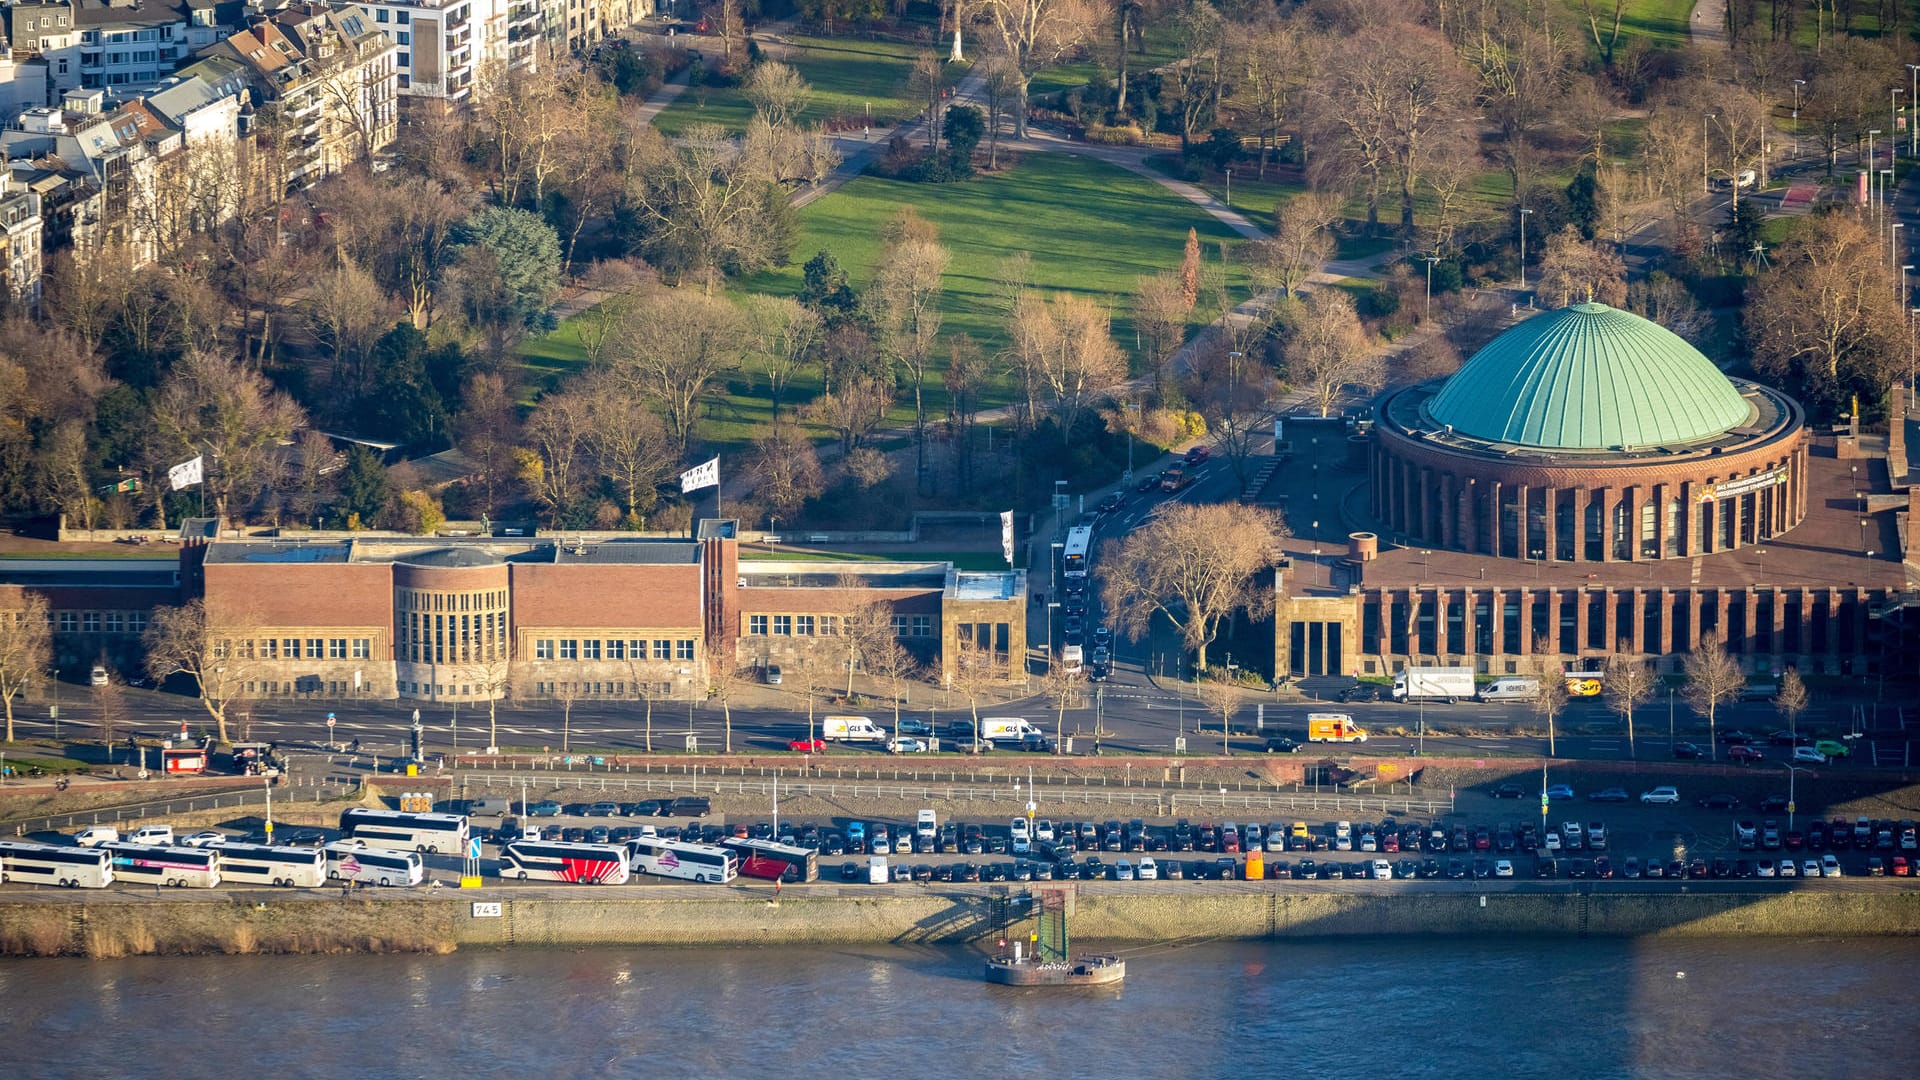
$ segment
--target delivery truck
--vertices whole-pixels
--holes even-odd
[[[1407,702],[1428,701],[1444,701],[1449,703],[1475,697],[1474,675],[1471,667],[1458,666],[1454,667],[1410,667],[1395,674],[1391,696],[1397,701]]]
[[[822,738],[827,741],[841,741],[856,742],[860,741],[877,742],[888,738],[885,730],[875,725],[870,718],[862,716],[827,716],[822,719]]]
[[[1540,684],[1538,679],[1533,677],[1520,676],[1497,678],[1480,690],[1479,696],[1482,701],[1509,701],[1532,702],[1538,695]]]
[[[1357,725],[1351,715],[1340,713],[1310,713],[1308,717],[1308,741],[1313,742],[1365,742],[1369,734]]]
[[[1023,718],[989,717],[980,721],[980,736],[983,740],[995,743],[1017,743],[1029,737],[1044,737],[1044,732]]]

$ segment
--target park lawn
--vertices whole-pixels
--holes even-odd
[[[1642,38],[1659,48],[1683,48],[1690,42],[1690,21],[1694,0],[1629,0],[1622,21],[1620,38],[1615,48],[1615,57],[1619,57],[1631,39]],[[1562,0],[1573,16],[1589,55],[1597,58],[1600,53],[1594,42],[1580,0]],[[1603,38],[1611,28],[1612,5],[1604,0],[1594,0],[1593,5]]]
[[[905,96],[911,67],[920,48],[908,44],[831,38],[797,37],[790,39],[798,50],[789,61],[812,86],[812,95],[799,120],[807,124],[835,117],[865,119],[869,105],[875,125],[884,126],[917,113],[920,106]],[[657,116],[655,126],[668,135],[678,134],[694,123],[715,123],[734,133],[743,132],[754,111],[739,87],[714,88],[691,87]],[[956,82],[965,72],[952,69],[952,79]]]
[[[941,240],[953,255],[945,281],[943,338],[965,331],[990,355],[1002,348],[1006,339],[992,295],[996,267],[1004,258],[1023,250],[1033,257],[1033,284],[1043,292],[1073,291],[1112,305],[1114,338],[1131,351],[1135,336],[1126,305],[1139,277],[1178,267],[1188,229],[1195,228],[1206,247],[1238,236],[1197,207],[1155,183],[1117,168],[1069,154],[1029,154],[1010,172],[957,184],[929,185],[862,176],[802,211],[802,236],[791,265],[744,282],[747,289],[780,294],[797,293],[802,286],[802,265],[821,249],[832,252],[857,289],[866,287],[881,249],[880,229],[904,204],[940,228]],[[946,398],[936,370],[924,390],[930,413],[945,410]],[[1012,385],[1006,381],[989,404],[1009,401]],[[903,396],[902,407],[911,410],[910,393]]]
[[[517,399],[521,405],[530,406],[543,394],[555,390],[563,380],[586,365],[586,355],[579,339],[577,317],[562,322],[556,329],[546,335],[523,342],[519,351],[525,371]]]

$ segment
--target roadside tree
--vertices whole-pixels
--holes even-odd
[[[1222,672],[1216,670],[1196,680],[1194,684],[1194,692],[1204,708],[1221,722],[1222,754],[1230,756],[1231,720],[1244,703],[1245,689]]]
[[[1069,709],[1084,708],[1088,680],[1084,668],[1069,668],[1065,663],[1051,662],[1040,681],[1041,690],[1046,700],[1056,711],[1056,727],[1055,740],[1056,750],[1064,745],[1064,713]]]
[[[51,677],[52,654],[51,625],[48,621],[48,606],[44,597],[37,593],[23,593],[23,601],[20,607],[0,612],[0,705],[4,706],[7,743],[15,740],[13,703],[24,688],[36,680]]]
[[[1796,669],[1788,668],[1780,677],[1774,700],[1775,709],[1787,723],[1789,731],[1797,734],[1797,722],[1799,717],[1806,712],[1810,704],[1807,687]]]
[[[1706,717],[1709,723],[1710,756],[1717,761],[1717,709],[1723,705],[1730,704],[1738,699],[1745,685],[1744,676],[1736,661],[1726,650],[1721,638],[1716,634],[1708,633],[1683,660],[1684,685],[1680,695],[1696,712]]]
[[[1103,555],[1102,601],[1119,626],[1130,638],[1144,637],[1156,618],[1167,618],[1181,633],[1185,646],[1197,653],[1196,670],[1207,671],[1207,648],[1217,637],[1222,623],[1240,611],[1253,609],[1260,596],[1259,579],[1273,564],[1276,542],[1290,534],[1282,519],[1271,511],[1234,504],[1191,505],[1174,503],[1142,527],[1105,547]]]
[[[244,696],[247,685],[260,679],[263,670],[255,652],[258,631],[246,625],[247,621],[211,616],[203,600],[196,599],[180,606],[155,608],[143,637],[148,674],[158,683],[178,674],[194,679],[201,704],[215,722],[220,743],[228,743],[228,710]]]
[[[1617,654],[1608,660],[1604,673],[1604,697],[1607,707],[1625,721],[1629,742],[1629,757],[1635,756],[1634,709],[1652,699],[1659,678],[1649,664]]]
[[[1359,321],[1354,301],[1342,290],[1329,288],[1316,290],[1307,300],[1303,317],[1288,336],[1284,351],[1287,381],[1307,390],[1321,417],[1328,416],[1344,388],[1351,385],[1367,391],[1378,389],[1384,377],[1383,367]]]
[[[1536,715],[1546,721],[1549,745],[1549,757],[1557,756],[1556,735],[1556,720],[1558,712],[1565,707],[1571,697],[1559,661],[1543,659],[1530,703]],[[1543,635],[1535,641],[1535,654],[1545,657],[1555,655],[1553,642]]]

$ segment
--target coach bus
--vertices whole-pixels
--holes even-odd
[[[560,881],[570,883],[619,885],[626,883],[631,876],[627,850],[623,845],[587,843],[520,840],[505,845],[500,852],[499,876],[503,879]]]
[[[734,852],[738,860],[738,872],[742,876],[791,882],[812,882],[818,880],[818,855],[816,850],[777,843],[771,840],[748,838],[727,838],[720,841],[720,845]]]
[[[342,839],[362,840],[367,847],[458,856],[466,855],[469,832],[467,816],[444,813],[419,813],[355,807],[344,810],[339,821]]]
[[[420,884],[424,876],[423,857],[416,851],[389,851],[360,846],[353,841],[330,843],[324,848],[328,878],[379,886],[412,886]]]
[[[18,841],[0,841],[0,883],[26,883],[88,888],[104,888],[114,880],[110,853],[102,849],[41,844]]]
[[[1069,530],[1063,551],[1062,571],[1065,577],[1085,577],[1088,572],[1088,564],[1089,550],[1092,538],[1092,528],[1085,526],[1078,526]]]
[[[634,872],[663,877],[686,879],[704,883],[726,883],[732,881],[738,874],[738,859],[733,851],[714,845],[667,840],[656,837],[639,837],[627,841],[626,845],[631,855],[630,865]]]
[[[326,878],[326,864],[324,853],[316,848],[276,846],[239,843],[228,843],[216,847],[222,878],[229,884],[246,884],[312,888],[324,886]]]
[[[218,848],[193,848],[166,846],[152,846],[118,842],[101,845],[111,856],[116,881],[130,884],[181,887],[213,888],[221,883]]]

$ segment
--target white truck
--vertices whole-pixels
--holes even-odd
[[[870,742],[884,741],[887,737],[886,731],[875,725],[870,718],[863,716],[827,716],[822,719],[821,737],[827,741]]]
[[[937,831],[937,815],[933,809],[928,808],[918,811],[916,823],[916,836],[932,842],[936,837]]]
[[[1453,667],[1410,667],[1395,674],[1392,692],[1394,700],[1403,702],[1428,701],[1444,701],[1449,703],[1475,697],[1474,675],[1470,667],[1457,666]]]
[[[980,720],[980,739],[990,742],[1018,742],[1030,736],[1043,737],[1044,733],[1037,727],[1022,718],[991,717]]]
[[[1084,666],[1084,651],[1082,645],[1072,644],[1062,646],[1061,655],[1061,663],[1065,671],[1076,672],[1083,670]]]

